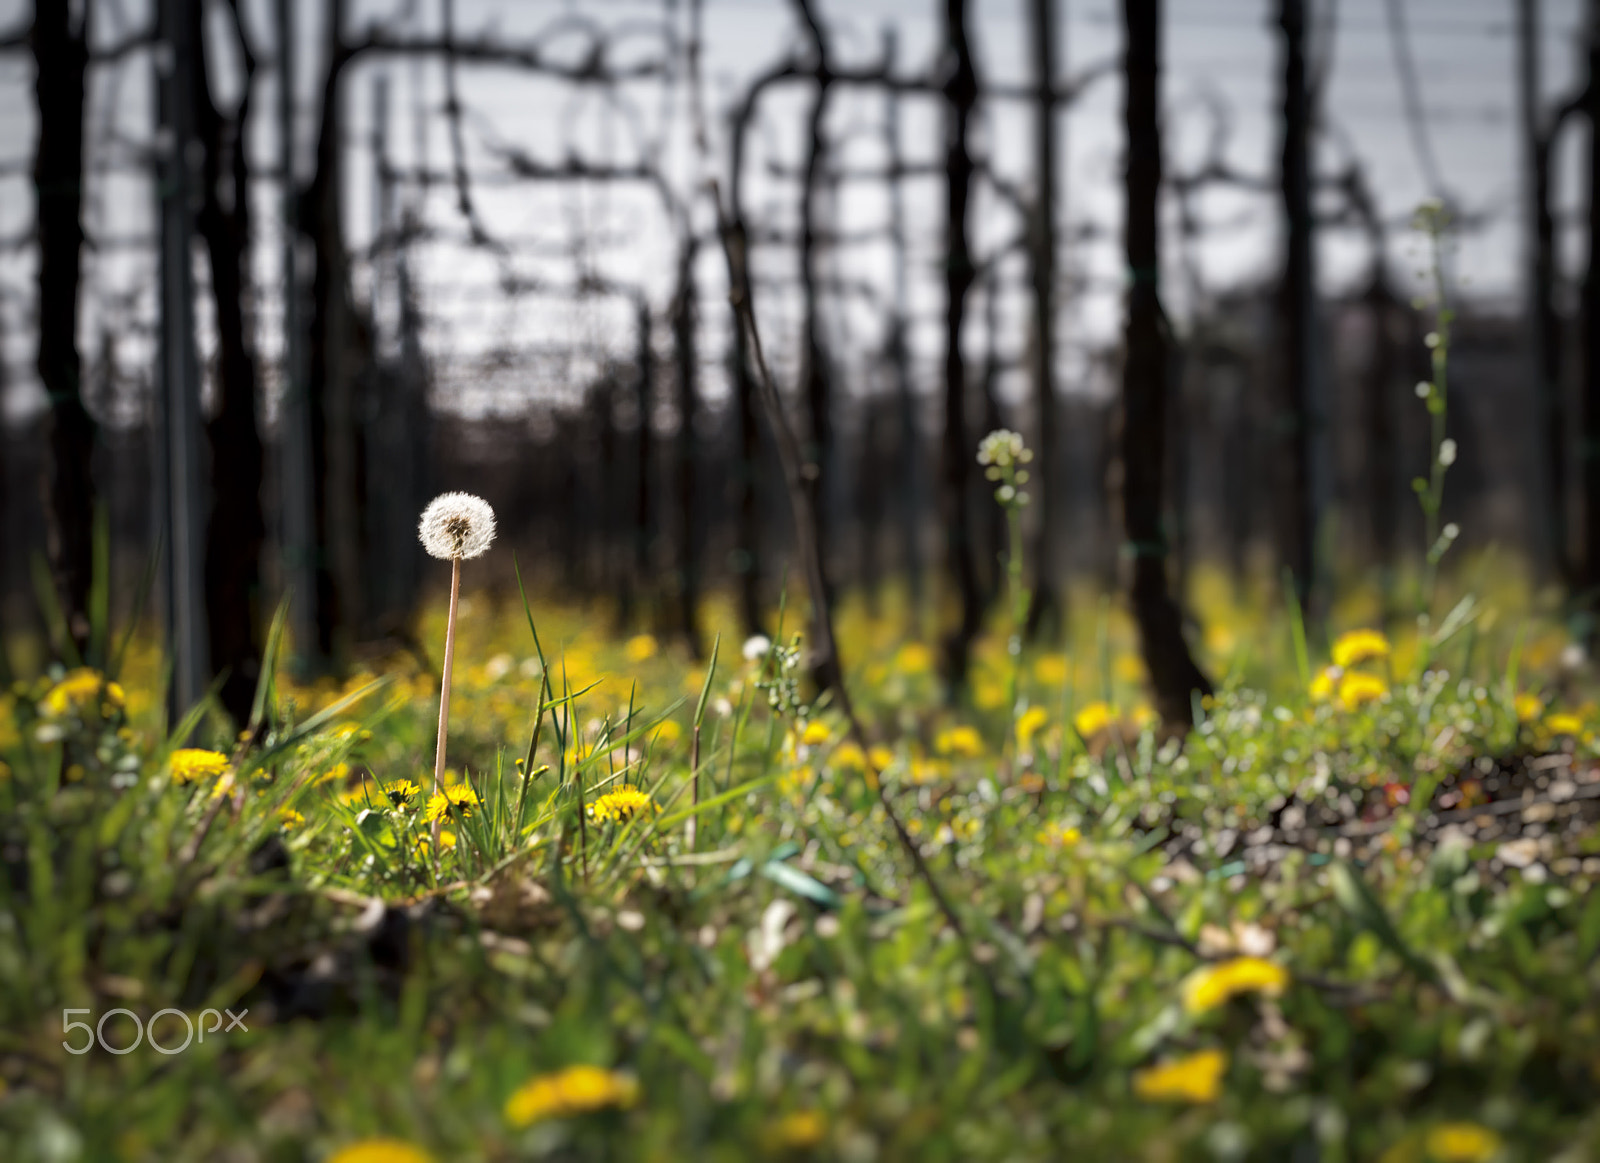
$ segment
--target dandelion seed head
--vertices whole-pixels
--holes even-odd
[[[490,547],[496,532],[494,512],[487,502],[475,496],[458,491],[437,496],[424,510],[419,525],[419,537],[426,551],[432,556],[441,560],[470,559],[480,556]]]

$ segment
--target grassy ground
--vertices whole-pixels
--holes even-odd
[[[522,603],[477,593],[464,601],[446,795],[431,792],[437,677],[415,657],[384,659],[342,685],[269,685],[248,738],[203,709],[169,730],[157,711],[155,659],[136,649],[114,685],[100,672],[57,669],[13,686],[0,712],[0,1159],[162,1160],[867,1159],[1579,1160],[1600,1158],[1600,837],[1594,713],[1560,628],[1528,615],[1526,593],[1488,586],[1431,633],[1340,637],[1381,623],[1381,603],[1357,589],[1331,613],[1331,648],[1300,648],[1276,597],[1194,579],[1205,658],[1225,680],[1194,733],[1176,738],[1142,707],[1132,632],[1113,606],[1079,594],[1062,648],[1026,651],[1015,680],[1001,634],[984,639],[967,703],[944,707],[928,650],[897,606],[847,609],[840,636],[870,743],[865,754],[826,701],[808,707],[780,646],[761,652],[725,635],[712,667],[645,637],[611,639],[598,612],[537,606],[538,650]],[[889,803],[952,909],[948,916],[895,835]],[[170,1055],[135,1040],[135,1019],[168,1048],[197,1020],[205,1037]],[[247,1012],[242,1029],[212,1029],[204,1010]],[[443,611],[429,611],[418,639],[437,652]]]

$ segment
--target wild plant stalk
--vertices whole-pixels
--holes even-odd
[[[432,796],[441,796],[445,768],[450,698],[458,614],[461,562],[479,556],[487,551],[495,536],[495,520],[492,508],[482,499],[463,493],[445,493],[436,498],[424,510],[419,525],[419,538],[430,556],[452,562],[452,579],[441,685],[440,706]],[[444,812],[435,814],[431,834],[433,863],[436,878]]]
[[[716,670],[720,645],[720,633],[715,640],[704,680],[693,718],[690,761],[691,795],[691,807],[697,810],[700,800],[701,735],[705,711]],[[685,842],[687,850],[692,851],[696,848],[698,811],[686,820]]]
[[[1413,225],[1426,236],[1429,253],[1428,275],[1432,294],[1419,297],[1414,304],[1420,310],[1432,305],[1435,317],[1434,329],[1425,338],[1431,354],[1431,380],[1417,384],[1416,394],[1424,403],[1430,415],[1430,462],[1428,478],[1416,477],[1412,484],[1424,516],[1426,555],[1421,589],[1418,596],[1418,623],[1424,639],[1420,658],[1424,666],[1427,660],[1427,635],[1441,561],[1459,534],[1459,527],[1453,522],[1440,525],[1445,475],[1457,456],[1456,442],[1447,436],[1448,400],[1448,358],[1451,328],[1456,313],[1449,305],[1445,260],[1445,249],[1451,218],[1441,201],[1429,201],[1418,208]]]
[[[1008,639],[1008,653],[1011,663],[1008,687],[1010,725],[1008,747],[1016,741],[1016,725],[1018,717],[1018,692],[1023,634],[1033,594],[1024,581],[1025,554],[1021,522],[1022,511],[1029,501],[1029,494],[1021,488],[1029,481],[1029,474],[1022,466],[1031,462],[1034,453],[1026,448],[1020,435],[1001,428],[986,436],[980,444],[977,459],[985,468],[985,478],[998,483],[994,498],[1005,513],[1008,531],[1006,563],[1008,594],[1010,599],[1011,633]]]
[[[445,768],[449,715],[459,598],[461,560],[458,555],[452,559],[452,574],[440,695],[440,710],[437,730],[433,785],[431,795],[441,794]],[[434,858],[436,865],[442,830],[442,814],[433,820],[431,836]]]

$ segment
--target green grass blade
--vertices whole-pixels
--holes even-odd
[[[110,573],[110,533],[108,509],[101,501],[96,506],[93,520],[91,584],[88,599],[88,612],[90,631],[87,661],[89,665],[103,670],[108,660]]]
[[[36,552],[31,559],[31,568],[35,597],[44,620],[54,649],[65,664],[71,667],[79,667],[83,663],[69,630],[46,558],[43,553]]]
[[[162,547],[160,534],[147,557],[146,564],[135,594],[135,599],[130,612],[129,623],[110,661],[107,672],[108,678],[115,680],[120,673],[145,610],[159,564]]]

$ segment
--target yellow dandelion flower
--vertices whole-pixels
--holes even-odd
[[[1514,703],[1515,712],[1519,723],[1529,723],[1537,721],[1543,712],[1544,704],[1540,698],[1530,692],[1522,692],[1515,696]]]
[[[814,781],[815,773],[810,765],[800,765],[781,774],[776,784],[781,792],[795,798],[799,802],[799,795]]]
[[[925,673],[932,669],[934,660],[932,651],[926,646],[920,643],[913,642],[902,645],[896,654],[894,666],[903,674],[912,675]]]
[[[569,1117],[610,1108],[626,1109],[638,1100],[638,1084],[631,1076],[589,1065],[578,1065],[532,1079],[516,1090],[507,1100],[503,1111],[506,1121],[516,1127],[526,1127],[547,1119]]]
[[[1562,712],[1547,715],[1544,721],[1545,726],[1552,734],[1578,737],[1582,732],[1582,723],[1580,718],[1574,714]]]
[[[279,811],[278,818],[280,826],[285,830],[292,830],[303,824],[305,819],[304,815],[300,811],[285,808]]]
[[[1205,626],[1202,639],[1206,648],[1215,654],[1225,656],[1233,652],[1237,644],[1237,635],[1231,627],[1217,623],[1210,623]]]
[[[1141,703],[1132,710],[1129,715],[1129,721],[1136,730],[1142,731],[1147,727],[1151,726],[1158,722],[1159,717],[1155,710],[1147,704]]]
[[[1387,685],[1381,677],[1361,672],[1354,671],[1346,673],[1340,680],[1338,687],[1338,698],[1342,707],[1347,710],[1352,710],[1381,697],[1389,691]]]
[[[592,743],[577,742],[567,750],[565,757],[566,764],[569,768],[578,766],[593,756],[597,747]]]
[[[114,682],[108,682],[102,674],[90,668],[76,668],[71,671],[47,693],[39,708],[41,715],[47,718],[59,718],[71,714],[80,715],[98,703],[103,713],[108,714],[125,705],[125,695],[120,685]]]
[[[374,806],[377,801],[372,793],[372,785],[364,780],[361,784],[340,792],[337,797],[338,801],[357,809],[370,806]]]
[[[1069,674],[1069,665],[1066,656],[1059,654],[1047,654],[1040,657],[1034,664],[1034,677],[1041,684],[1053,687],[1059,687],[1067,681]]]
[[[470,785],[461,784],[447,787],[442,791],[430,797],[423,821],[430,822],[448,815],[468,816],[480,802],[476,792]]]
[[[318,784],[342,781],[348,778],[350,771],[349,764],[341,762],[316,775],[312,782]]]
[[[1040,842],[1051,847],[1065,849],[1075,847],[1081,840],[1081,831],[1077,828],[1058,823],[1054,823],[1048,826],[1039,833]]]
[[[200,749],[183,748],[173,751],[169,761],[171,777],[175,783],[186,784],[200,780],[221,776],[227,771],[229,764],[228,757],[218,752]]]
[[[1215,1049],[1207,1049],[1135,1072],[1133,1076],[1133,1089],[1137,1096],[1148,1101],[1173,1101],[1203,1104],[1214,1102],[1220,1093],[1222,1078],[1228,1064],[1226,1052]]]
[[[432,1157],[419,1147],[401,1140],[389,1138],[374,1138],[347,1145],[332,1156],[327,1163],[432,1163]]]
[[[1141,684],[1145,681],[1147,673],[1143,660],[1138,654],[1132,653],[1119,654],[1113,661],[1112,672],[1117,680],[1130,684]]]
[[[1102,701],[1094,701],[1082,708],[1074,715],[1073,722],[1075,730],[1085,739],[1091,738],[1105,730],[1114,722],[1116,715],[1114,708]]]
[[[652,634],[641,634],[628,639],[623,650],[628,660],[633,663],[641,663],[650,659],[658,653],[659,645],[657,640]]]
[[[1335,665],[1342,668],[1347,668],[1366,661],[1388,657],[1391,652],[1390,643],[1384,635],[1372,629],[1356,629],[1341,635],[1334,643],[1332,649],[1332,659]]]
[[[804,745],[817,745],[827,742],[831,735],[830,730],[824,722],[814,720],[806,724],[800,738],[800,742]]]
[[[1313,677],[1309,686],[1309,694],[1313,701],[1319,703],[1329,701],[1334,695],[1337,683],[1342,673],[1337,667],[1329,667],[1321,670]]]
[[[1034,735],[1048,722],[1048,714],[1043,707],[1035,706],[1027,709],[1018,719],[1016,727],[1018,741],[1023,748],[1030,747]]]
[[[826,1136],[827,1126],[822,1114],[815,1110],[802,1110],[789,1113],[771,1123],[765,1136],[771,1149],[781,1151],[798,1151],[812,1149],[821,1144]]]
[[[655,729],[652,734],[652,738],[658,745],[669,746],[678,741],[682,736],[682,727],[675,720],[663,720]]]
[[[874,768],[881,772],[889,768],[895,761],[895,755],[888,747],[877,745],[868,749],[868,756]]]
[[[972,758],[982,754],[983,744],[980,734],[971,726],[962,725],[943,730],[936,736],[935,749],[942,754],[962,756]]]
[[[948,777],[950,769],[947,761],[913,758],[908,774],[908,782],[915,785],[921,785],[940,781]]]
[[[1500,1151],[1501,1139],[1494,1131],[1473,1122],[1458,1122],[1439,1125],[1428,1132],[1425,1139],[1427,1155],[1436,1163],[1486,1163]]]
[[[1198,1015],[1222,1005],[1235,996],[1252,992],[1274,997],[1282,994],[1289,981],[1289,973],[1283,966],[1263,958],[1246,956],[1203,967],[1190,974],[1182,984],[1183,1006],[1190,1015]]]
[[[430,857],[433,850],[431,831],[425,830],[418,833],[414,838],[413,842],[419,855],[424,858]],[[448,851],[455,848],[457,841],[457,835],[453,830],[446,828],[441,828],[439,843],[440,851]]]
[[[1006,703],[1007,691],[1005,684],[998,680],[987,676],[980,676],[974,680],[973,699],[976,706],[982,710],[996,710]]]
[[[421,788],[414,782],[408,779],[401,779],[384,783],[381,789],[383,795],[388,798],[391,804],[397,807],[410,806],[421,794]]]
[[[866,764],[866,756],[858,745],[852,741],[847,741],[839,746],[831,755],[830,762],[834,767],[859,771],[865,770]]]
[[[649,794],[632,785],[625,784],[617,789],[599,797],[587,806],[590,818],[598,822],[609,822],[624,823],[630,820],[637,814],[647,810],[655,810],[656,806]]]

